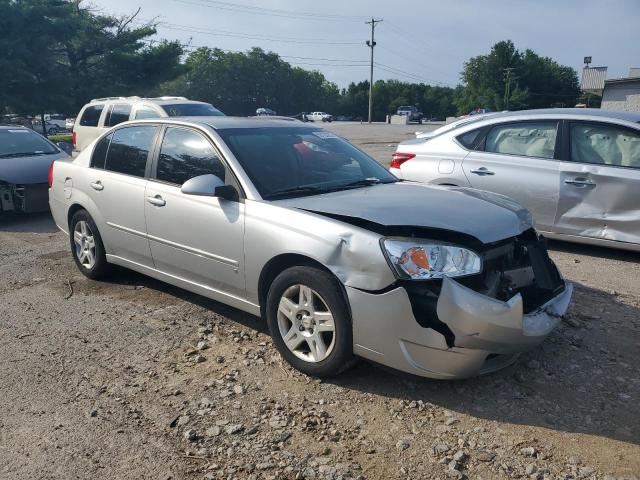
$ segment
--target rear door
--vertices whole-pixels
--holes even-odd
[[[511,122],[494,125],[485,132],[484,137],[475,150],[471,151],[463,161],[463,168],[465,175],[472,187],[505,195],[513,199],[531,211],[536,221],[537,228],[547,230],[553,227],[559,192],[559,178],[556,148],[559,124],[557,120],[536,120]]]
[[[163,272],[226,294],[243,297],[245,293],[244,264],[244,202],[226,200],[216,197],[186,195],[181,192],[181,185],[191,178],[206,174],[214,174],[227,184],[232,184],[240,191],[234,176],[224,163],[220,154],[202,132],[193,129],[172,126],[165,129],[159,151],[145,195],[146,221],[151,250],[156,268]]]
[[[86,191],[96,205],[100,215],[98,222],[107,253],[149,267],[153,267],[149,244],[146,233],[145,210],[145,189],[147,182],[146,178],[150,170],[150,154],[158,126],[151,125],[137,125],[119,128],[100,140],[94,149],[91,166],[87,173],[88,184]]]
[[[583,121],[568,121],[565,128],[567,141],[563,156],[567,161],[561,163],[560,174],[560,199],[555,222],[555,230],[559,233],[626,242],[640,243],[640,129],[611,123]]]

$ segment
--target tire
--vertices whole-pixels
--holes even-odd
[[[327,272],[310,266],[294,266],[280,273],[271,284],[267,296],[266,312],[268,327],[276,348],[288,363],[298,370],[308,375],[323,378],[337,375],[350,367],[354,364],[352,327],[349,309],[338,280]],[[301,296],[301,288],[307,288]],[[307,300],[312,297],[311,307]],[[288,337],[288,345],[284,338]]]
[[[48,130],[48,135],[54,135],[58,133],[58,128],[56,127],[50,127]]]
[[[106,260],[105,249],[99,232],[92,218],[86,210],[79,210],[73,216],[70,222],[70,244],[73,258],[79,270],[87,277],[91,279],[96,280],[103,278],[110,272],[110,266]],[[88,256],[87,251],[92,252],[92,254]],[[92,243],[89,239],[93,239]]]

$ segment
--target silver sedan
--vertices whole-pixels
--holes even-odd
[[[451,379],[493,371],[514,361],[518,353],[537,346],[552,331],[568,307],[572,287],[563,280],[532,225],[529,213],[516,203],[489,193],[401,182],[370,157],[332,133],[291,119],[203,117],[188,119],[158,119],[123,123],[104,133],[73,160],[53,164],[49,195],[52,214],[60,229],[69,233],[71,252],[79,270],[92,280],[105,277],[111,265],[123,266],[265,318],[277,349],[289,363],[309,375],[332,376],[349,367],[357,356],[422,376]]]
[[[506,195],[529,209],[535,218],[537,228],[547,236],[572,241],[597,244],[640,251],[640,113],[606,111],[594,109],[548,109],[493,114],[482,119],[463,122],[459,126],[429,138],[406,141],[400,144],[391,164],[391,172],[403,179],[442,185],[466,186]]]

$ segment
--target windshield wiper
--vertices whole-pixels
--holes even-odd
[[[327,192],[326,188],[324,188],[313,186],[301,186],[275,191],[264,196],[264,198],[271,199],[290,196],[302,195],[322,193]]]
[[[18,152],[14,153],[0,154],[0,158],[9,158],[14,157],[31,156],[44,155],[48,153],[46,152],[39,151],[37,152]]]

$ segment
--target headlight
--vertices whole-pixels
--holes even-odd
[[[481,259],[476,253],[468,249],[458,246],[435,241],[403,238],[387,238],[382,240],[383,252],[400,278],[419,280],[435,279],[446,277],[455,277],[479,273],[481,269]]]

